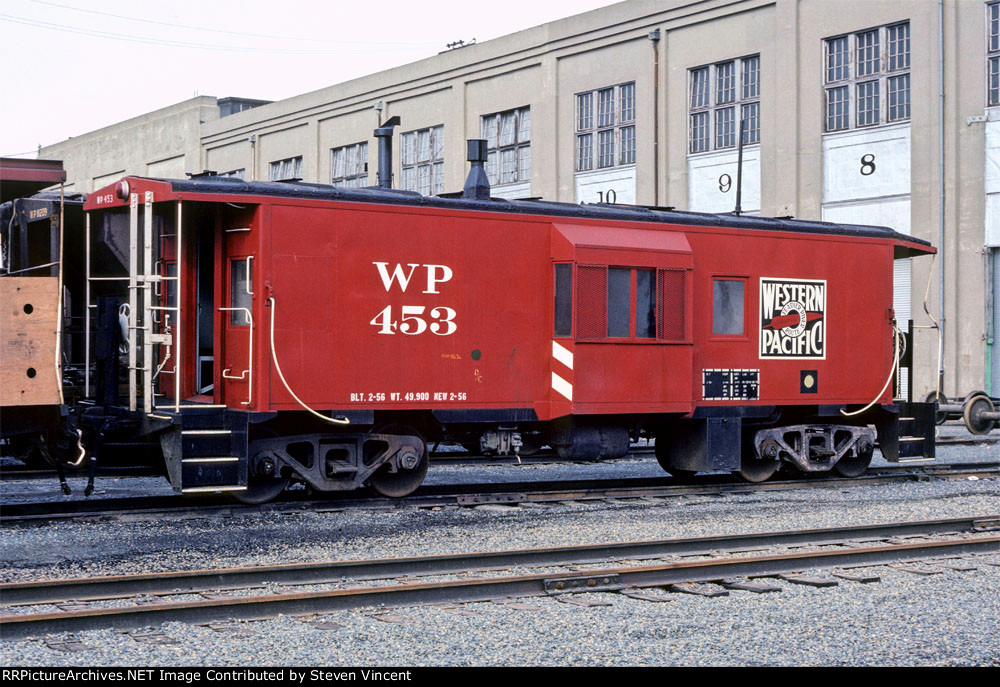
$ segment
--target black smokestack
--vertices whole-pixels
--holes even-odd
[[[467,144],[467,160],[472,164],[463,189],[463,198],[470,199],[486,200],[490,198],[490,184],[484,166],[488,153],[488,143],[486,139],[468,139]]]
[[[392,188],[392,144],[393,128],[400,124],[400,116],[393,116],[374,131],[374,135],[378,140],[378,161],[377,186],[385,188]]]

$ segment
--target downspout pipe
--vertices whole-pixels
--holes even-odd
[[[945,313],[945,157],[945,125],[944,48],[944,0],[938,0],[939,106],[939,227],[938,250],[940,255],[939,268],[938,374],[937,389],[939,395],[943,394],[944,371]]]

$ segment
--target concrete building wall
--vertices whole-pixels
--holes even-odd
[[[200,172],[202,124],[218,118],[219,114],[216,97],[201,96],[43,148],[39,157],[43,159],[59,159],[64,161],[69,189],[78,192],[89,192],[126,174],[153,176],[167,174],[172,177],[183,177],[186,172]]]
[[[983,246],[1000,246],[1000,171],[995,130],[988,144],[987,129],[1000,123],[1000,107],[986,122],[986,8],[991,0],[944,0],[942,25],[936,1],[897,0],[631,0],[221,118],[213,98],[198,98],[43,149],[42,157],[63,159],[75,190],[90,190],[125,173],[171,176],[208,167],[221,173],[243,169],[245,178],[267,179],[270,162],[302,155],[304,180],[330,183],[332,148],[368,142],[368,183],[375,183],[378,155],[372,129],[396,114],[402,122],[394,137],[394,178],[401,185],[403,133],[443,125],[443,190],[459,191],[466,175],[465,139],[481,136],[481,116],[528,106],[531,120],[530,181],[496,188],[496,195],[593,202],[604,199],[719,212],[735,207],[736,148],[689,153],[690,69],[760,55],[760,141],[744,150],[743,209],[768,215],[886,224],[937,244],[941,216],[944,222],[943,260],[920,259],[897,266],[897,314],[914,318],[917,355],[914,394],[920,398],[937,385],[938,331],[924,311],[924,294],[929,282],[927,307],[944,325],[944,392],[953,396],[992,384],[1000,396],[1000,380],[991,380],[994,254]],[[911,112],[904,122],[825,133],[825,40],[905,21],[909,23]],[[577,168],[577,95],[627,83],[635,85],[635,162],[580,172]],[[938,31],[944,48],[944,119],[940,117]],[[939,317],[939,270],[944,269],[944,318]],[[870,155],[875,168],[867,174],[862,158]],[[944,137],[943,178],[938,147]]]

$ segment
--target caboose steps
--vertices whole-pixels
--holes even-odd
[[[933,403],[914,403],[899,401],[893,406],[888,406],[876,423],[878,434],[878,445],[885,459],[890,462],[920,462],[934,459],[936,432],[935,415],[936,409]]]
[[[161,445],[169,479],[175,491],[186,493],[245,490],[247,486],[248,464],[248,413],[222,407],[182,406],[179,411],[157,410],[171,417],[173,425],[161,434]]]

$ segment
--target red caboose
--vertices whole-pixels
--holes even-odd
[[[106,317],[88,336],[101,344],[103,378],[86,383],[96,403],[82,410],[79,422],[92,433],[111,416],[138,418],[142,432],[160,436],[170,482],[181,492],[231,490],[247,501],[267,500],[294,479],[320,490],[350,489],[368,483],[383,494],[401,496],[417,488],[427,470],[427,441],[453,441],[481,451],[512,455],[548,444],[569,459],[621,456],[636,436],[655,434],[658,460],[671,474],[731,469],[754,481],[767,478],[782,463],[807,471],[863,472],[878,440],[886,458],[933,457],[933,406],[893,402],[897,333],[892,306],[892,259],[935,252],[926,242],[884,228],[622,206],[432,197],[380,188],[358,189],[201,176],[186,180],[125,179],[93,194],[87,200],[89,242],[106,241],[128,252],[129,275],[100,274],[88,263],[89,299]],[[115,346],[123,329],[128,338],[128,401],[119,398]]]

